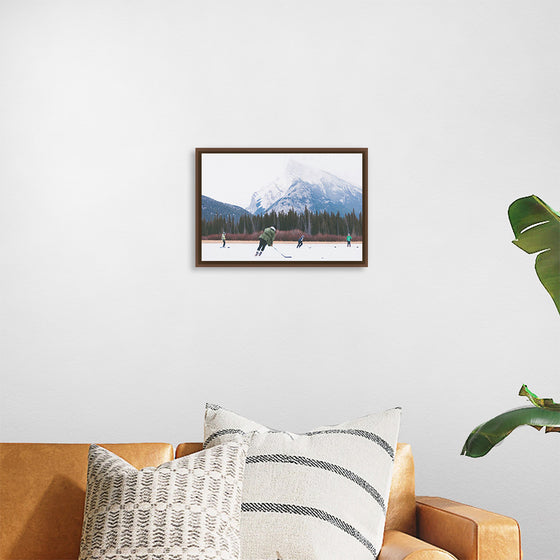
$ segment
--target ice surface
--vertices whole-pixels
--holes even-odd
[[[299,261],[329,261],[333,262],[362,261],[362,243],[357,243],[348,248],[345,243],[305,243],[300,249],[296,248],[297,242],[274,243],[273,247],[267,246],[260,257],[255,257],[258,242],[226,242],[226,248],[222,248],[222,241],[202,241],[202,261],[248,261],[252,262],[283,261],[287,263]],[[281,253],[292,258],[284,258]]]

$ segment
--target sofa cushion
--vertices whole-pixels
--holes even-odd
[[[319,427],[303,434],[297,434],[274,430],[215,405],[207,405],[204,446],[208,447],[234,439],[243,434],[250,434],[244,485],[241,522],[242,556],[243,560],[258,560],[282,558],[292,560],[311,560],[329,558],[375,559],[381,546],[401,409],[393,409],[334,426]]]
[[[396,530],[414,536],[416,535],[416,507],[415,484],[415,474],[414,463],[411,446],[405,443],[398,443],[396,451],[387,511],[385,530]]]
[[[0,560],[75,560],[79,553],[86,484],[87,463],[89,444],[29,443],[0,443]],[[156,466],[173,458],[173,447],[166,443],[103,444],[137,468]]]
[[[237,560],[239,556],[239,526],[242,482],[247,446],[243,443],[232,442],[154,467],[138,470],[115,454],[96,445],[89,447],[87,489],[80,555],[80,560],[110,559],[115,560],[195,560],[212,559]]]

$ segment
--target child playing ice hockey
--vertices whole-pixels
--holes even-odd
[[[351,245],[351,240],[352,238],[349,232],[346,239],[347,241],[347,247],[350,247]]]
[[[226,244],[226,235],[225,230],[222,234],[221,238],[223,243],[222,248],[225,248]]]
[[[295,248],[299,248],[303,245],[304,235],[302,234],[299,239],[298,242],[297,247]]]
[[[268,244],[272,247],[276,232],[276,228],[273,226],[269,226],[271,227],[267,227],[259,237],[259,244],[255,256],[260,256]]]

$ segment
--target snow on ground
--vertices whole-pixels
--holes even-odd
[[[272,247],[267,246],[260,257],[255,257],[258,242],[226,242],[226,247],[222,248],[222,241],[202,241],[202,261],[250,261],[254,262],[279,261],[289,262],[302,261],[362,261],[362,242],[347,247],[345,242],[333,243],[305,243],[301,248],[296,249],[297,242],[275,242]]]

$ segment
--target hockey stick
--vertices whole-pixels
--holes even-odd
[[[273,245],[270,246],[277,251],[282,257],[287,258],[292,258],[292,256],[290,255],[285,255],[281,252]]]

